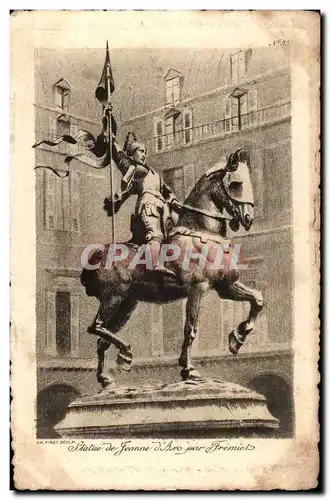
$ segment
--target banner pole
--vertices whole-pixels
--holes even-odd
[[[106,68],[107,84],[107,101],[108,107],[107,111],[108,119],[108,133],[109,155],[110,181],[111,196],[112,212],[112,230],[113,244],[115,249],[116,241],[115,221],[114,204],[114,183],[112,163],[111,164],[112,158],[112,117],[110,108],[111,104],[111,96],[110,73],[110,56],[109,61]],[[106,49],[108,53],[108,41]]]

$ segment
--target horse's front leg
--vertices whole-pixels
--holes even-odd
[[[97,343],[97,354],[98,358],[97,375],[97,381],[101,384],[102,388],[104,388],[110,385],[115,385],[115,379],[108,374],[104,372],[105,362],[105,353],[110,347],[111,343],[107,341],[102,338],[98,338]]]
[[[229,349],[232,354],[237,354],[244,342],[246,337],[253,331],[255,322],[263,307],[263,296],[261,292],[257,290],[248,287],[238,280],[229,287],[229,294],[225,298],[237,301],[246,301],[250,302],[250,309],[248,319],[240,323],[238,327],[233,330],[229,335]]]
[[[193,366],[191,359],[191,349],[193,342],[196,337],[198,328],[198,324],[201,302],[203,297],[209,288],[207,283],[199,283],[201,284],[194,285],[189,292],[186,307],[186,318],[184,330],[184,339],[181,354],[179,360],[179,364],[182,368],[181,372],[181,376],[183,380],[191,379],[196,380],[200,380],[201,376],[197,370]]]

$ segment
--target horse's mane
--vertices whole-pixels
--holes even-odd
[[[223,162],[217,162],[217,163],[208,169],[200,178],[194,186],[185,200],[185,203],[189,204],[190,199],[194,197],[198,194],[200,194],[200,193],[203,188],[203,184],[208,177],[209,177],[214,173],[220,172],[225,170],[225,163]]]

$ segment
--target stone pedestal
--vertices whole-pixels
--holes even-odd
[[[278,426],[278,421],[269,413],[265,397],[239,385],[218,380],[207,379],[202,381],[188,381],[171,384],[146,385],[138,387],[109,387],[92,396],[83,397],[71,403],[64,419],[56,425],[56,431],[63,437],[92,439],[99,438],[124,438],[128,437],[147,438],[196,438],[245,437],[273,436]]]

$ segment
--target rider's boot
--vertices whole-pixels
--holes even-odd
[[[175,277],[176,276],[174,272],[166,268],[163,264],[159,262],[160,253],[161,249],[161,242],[158,240],[152,240],[149,244],[150,248],[153,270],[156,271]]]

